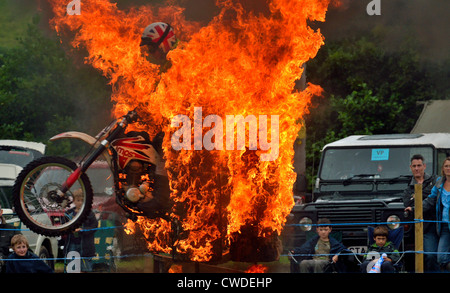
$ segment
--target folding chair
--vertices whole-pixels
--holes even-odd
[[[299,273],[300,271],[300,265],[299,267],[300,262],[304,259],[306,259],[306,257],[300,256],[301,257],[296,257],[292,255],[289,253],[290,257],[290,272],[293,273]],[[329,236],[340,242],[342,241],[342,232],[338,231],[332,231]],[[332,273],[337,272],[337,270],[334,264],[330,262],[330,263],[326,266],[324,271],[327,273]],[[306,241],[308,241],[318,234],[314,231],[313,230],[306,232]]]
[[[404,251],[404,240],[403,242],[404,234],[404,228],[405,227],[401,226],[399,228],[391,230],[389,230],[387,241],[391,241],[399,252],[400,256],[399,260],[393,264],[396,271],[397,272],[403,271],[404,266],[402,260],[405,254]],[[374,231],[374,227],[370,226],[368,228],[368,247],[369,247],[375,242],[374,239],[373,235]]]

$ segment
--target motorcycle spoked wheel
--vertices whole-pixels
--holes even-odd
[[[93,198],[93,193],[91,184],[86,174],[82,174],[62,198],[56,193],[71,173],[77,169],[77,165],[73,162],[65,158],[48,156],[40,158],[31,162],[22,170],[17,178],[13,187],[13,201],[16,212],[23,223],[31,230],[39,234],[50,236],[60,236],[71,232],[82,225],[88,214],[91,210]],[[82,198],[79,203],[80,207],[76,212],[74,198],[75,193],[77,198]]]

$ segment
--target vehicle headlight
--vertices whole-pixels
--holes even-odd
[[[310,231],[312,228],[312,221],[311,219],[307,217],[303,217],[299,222],[301,230],[307,232],[305,231]]]
[[[388,224],[387,225],[391,230],[396,229],[400,227],[400,218],[396,215],[390,215],[387,219]]]

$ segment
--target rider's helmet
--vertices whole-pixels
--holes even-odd
[[[149,25],[145,28],[141,38],[140,46],[147,46],[151,54],[156,54],[159,50],[165,56],[168,52],[176,46],[177,40],[173,28],[169,24],[162,22],[156,22]]]

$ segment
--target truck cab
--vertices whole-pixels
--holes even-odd
[[[425,173],[432,175],[440,175],[440,169],[445,158],[450,155],[450,133],[425,133],[419,134],[353,135],[323,146],[320,163],[311,202],[294,205],[291,216],[295,228],[294,237],[294,246],[298,247],[305,242],[307,232],[313,229],[313,225],[321,218],[329,218],[333,225],[333,231],[341,232],[343,244],[356,253],[365,253],[367,249],[367,227],[389,222],[388,227],[394,229],[403,226],[405,232],[404,237],[405,250],[414,250],[414,224],[397,222],[410,222],[414,219],[412,215],[404,215],[404,205],[402,199],[403,192],[413,177],[410,169],[411,157],[416,154],[421,154],[425,159],[426,168]]]

